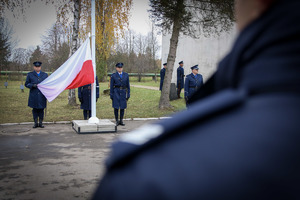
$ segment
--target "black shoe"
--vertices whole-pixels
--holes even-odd
[[[120,124],[120,123],[117,119],[116,121],[116,126],[119,126]]]
[[[38,124],[39,123],[34,123],[33,129],[34,128],[40,127],[38,125]]]
[[[39,124],[40,129],[41,128],[45,128],[44,127],[42,123],[41,121]]]
[[[124,126],[126,125],[124,124],[122,119],[119,123],[119,125]]]

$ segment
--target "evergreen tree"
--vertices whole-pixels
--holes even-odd
[[[48,71],[50,70],[49,67],[48,59],[42,52],[39,46],[37,46],[37,47],[31,55],[30,60],[29,60],[31,65],[34,63],[32,62],[38,61],[42,62],[42,67],[43,71]]]
[[[10,25],[3,19],[5,18],[0,18],[0,70],[2,70],[5,68],[7,69],[8,64],[12,51],[14,44],[11,37],[12,37],[13,30],[12,29]]]

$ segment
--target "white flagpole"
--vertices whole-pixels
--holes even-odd
[[[92,84],[91,93],[91,117],[88,121],[88,123],[98,123],[99,121],[99,120],[96,116],[96,64],[95,39],[96,38],[95,31],[95,0],[91,0],[91,16],[92,24],[91,22],[92,28],[92,59],[94,74],[94,83]]]

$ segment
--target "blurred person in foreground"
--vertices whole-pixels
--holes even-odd
[[[155,124],[145,126],[134,132],[121,136],[118,142],[114,143],[111,154],[106,163],[107,170],[96,191],[94,199],[153,199],[157,200],[182,199],[300,199],[299,189],[300,185],[300,122],[300,21],[300,0],[236,0],[236,13],[237,23],[240,33],[231,51],[220,63],[216,72],[190,100],[190,109],[174,115],[171,119],[160,121]]]

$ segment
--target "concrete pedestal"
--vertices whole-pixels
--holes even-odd
[[[111,121],[106,119],[102,119],[97,123],[88,123],[88,120],[73,120],[72,122],[72,126],[75,131],[80,134],[99,133],[108,133],[115,132],[117,131],[117,127],[115,123],[111,122]]]

